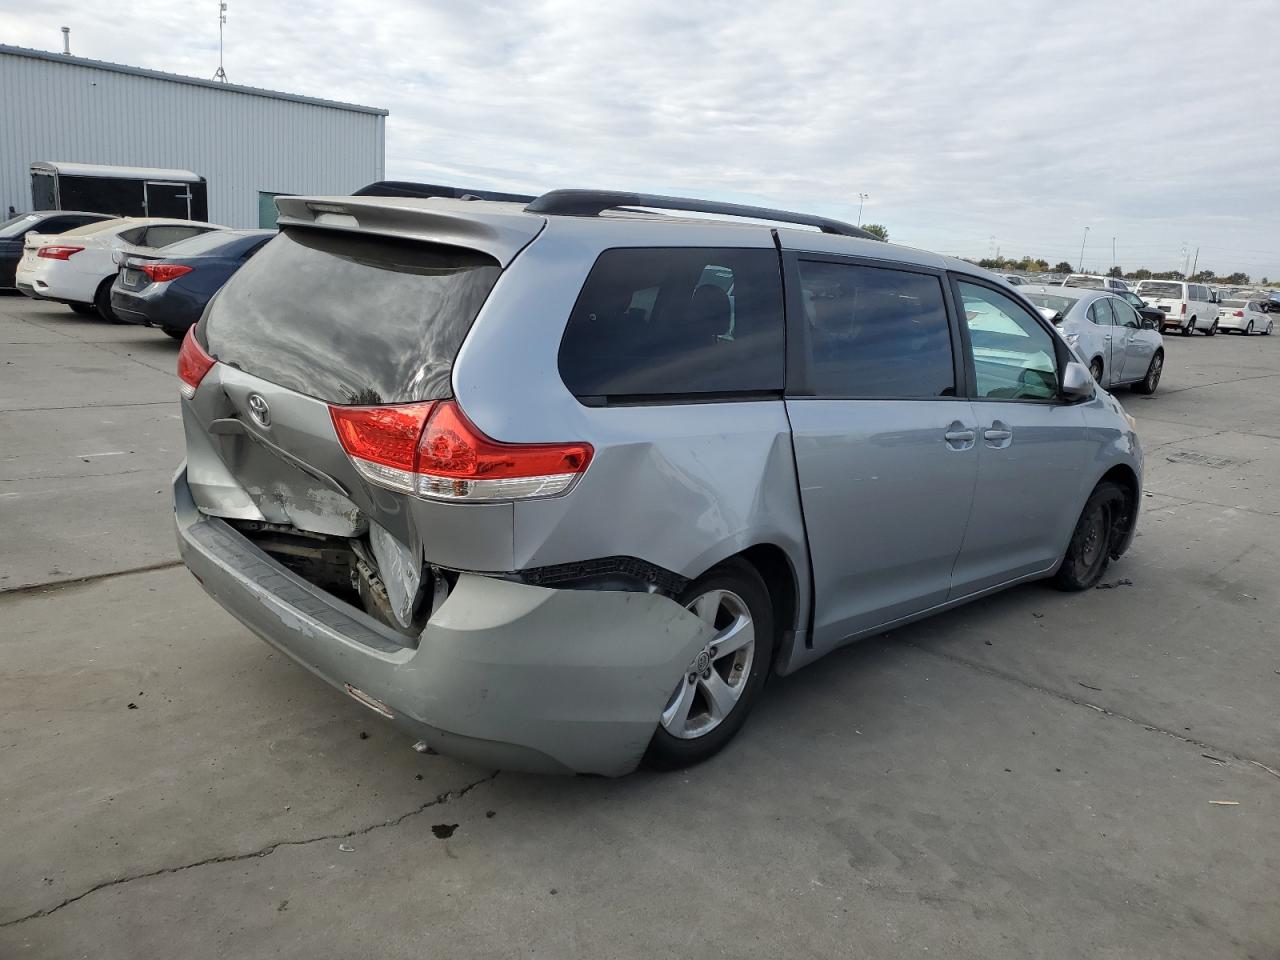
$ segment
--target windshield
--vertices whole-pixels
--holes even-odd
[[[1105,284],[1101,278],[1084,276],[1070,277],[1062,284],[1067,287],[1093,289],[1105,289]]]
[[[1181,299],[1183,295],[1181,283],[1173,282],[1145,281],[1139,285],[1138,293],[1143,296],[1165,298]]]
[[[0,224],[0,238],[9,238],[16,237],[29,227],[30,224],[39,218],[33,214],[26,214],[7,220]]]
[[[1048,308],[1065,315],[1077,301],[1073,298],[1047,294],[1030,294],[1026,297],[1036,306]]]
[[[343,232],[289,230],[270,242],[240,269],[212,302],[202,326],[210,353],[217,359],[282,386],[333,404],[400,403],[451,397],[451,367],[457,352],[502,269],[485,254],[459,247]]]

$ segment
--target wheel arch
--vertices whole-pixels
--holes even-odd
[[[1136,472],[1128,463],[1117,463],[1109,468],[1099,479],[1095,487],[1108,482],[1120,487],[1126,495],[1127,511],[1117,532],[1119,536],[1111,545],[1111,556],[1117,558],[1126,551],[1132,541],[1135,531],[1141,492],[1141,486]]]
[[[713,567],[730,560],[741,560],[750,565],[762,578],[768,591],[777,634],[774,653],[773,670],[785,673],[798,637],[807,636],[807,631],[799,621],[804,612],[801,600],[801,587],[798,570],[795,561],[785,548],[774,542],[760,542],[744,548],[718,561]]]

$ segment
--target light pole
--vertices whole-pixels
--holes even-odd
[[[1083,259],[1085,247],[1089,230],[1089,226],[1085,226],[1080,255],[1079,268],[1080,272],[1083,273],[1084,269]]]
[[[859,192],[858,196],[860,201],[858,215],[858,222],[857,224],[860,228],[862,219],[863,205],[865,200],[869,198],[868,194]]]

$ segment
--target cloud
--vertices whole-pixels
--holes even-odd
[[[1090,225],[1091,267],[1109,267],[1112,235],[1122,266],[1167,268],[1179,261],[1182,242],[1201,247],[1201,265],[1280,276],[1280,198],[1273,181],[1280,164],[1280,62],[1252,41],[1271,25],[1271,0],[1233,2],[1029,3],[833,4],[829,2],[581,2],[467,3],[382,0],[377,5],[230,0],[226,68],[234,82],[388,107],[387,176],[534,191],[561,186],[595,186],[705,195],[857,218],[857,193],[870,193],[864,217],[888,225],[895,239],[947,252],[983,256],[993,235],[1005,252],[1075,260],[1084,226]],[[56,49],[64,22],[80,55],[209,77],[217,65],[216,24],[212,11],[183,0],[135,0],[126,19],[95,2],[0,0],[0,35],[11,43]]]

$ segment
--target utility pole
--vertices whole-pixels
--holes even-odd
[[[1113,236],[1112,241],[1112,260],[1111,264],[1113,271],[1116,266],[1116,238],[1117,237]]]
[[[861,226],[863,207],[865,200],[869,198],[868,194],[860,192],[858,195],[860,201],[858,215],[858,221],[857,226]]]
[[[1194,275],[1196,267],[1198,264],[1198,259],[1199,249],[1197,246],[1195,253],[1195,257],[1192,266],[1191,270],[1192,270],[1191,274],[1187,275],[1187,279]]]
[[[1082,241],[1079,264],[1079,269],[1082,274],[1084,271],[1084,265],[1083,258],[1089,230],[1089,226],[1085,226]]]

